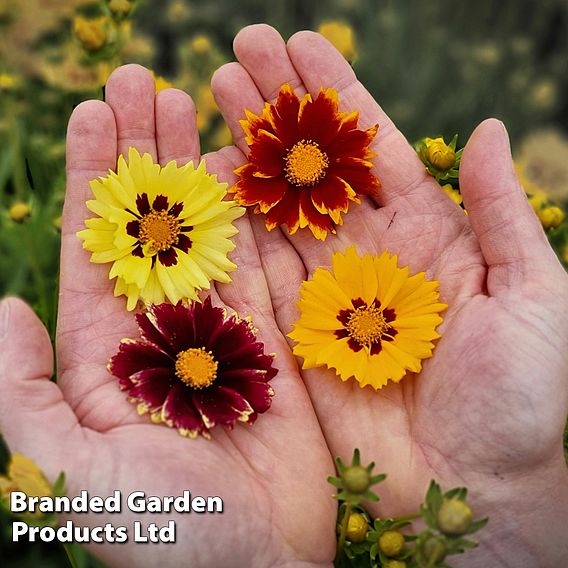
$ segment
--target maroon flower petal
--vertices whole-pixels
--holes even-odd
[[[192,241],[187,235],[181,234],[178,237],[178,241],[175,247],[187,253],[191,247],[192,245]]]
[[[109,365],[109,369],[112,374],[120,378],[129,378],[134,374],[141,370],[155,368],[171,367],[173,363],[172,358],[152,344],[139,341],[129,341],[120,343],[119,352],[111,358]]]
[[[329,96],[325,91],[320,91],[317,97],[314,101],[308,101],[304,103],[300,110],[299,123],[299,133],[300,139],[311,140],[319,144],[322,149],[326,150],[327,145],[337,136],[341,125],[341,118],[338,112],[338,102],[337,97]]]
[[[152,206],[155,211],[167,211],[169,205],[167,196],[161,195],[157,195],[153,202]]]
[[[158,330],[165,340],[170,346],[171,351],[177,354],[180,352],[196,346],[195,321],[191,316],[191,311],[180,302],[175,305],[164,303],[150,307],[150,312],[153,316]]]
[[[379,340],[371,345],[370,354],[373,355],[378,355],[382,350],[382,344],[381,340]]]
[[[297,190],[292,189],[287,191],[282,200],[271,208],[266,215],[265,220],[266,227],[271,230],[280,225],[286,224],[291,235],[295,233],[299,227],[299,199]]]
[[[330,168],[329,175],[334,175],[342,179],[351,186],[356,193],[365,195],[374,194],[380,186],[380,182],[375,176],[371,174],[370,168],[367,161],[357,158],[349,158],[345,157],[338,161]]]
[[[300,195],[300,207],[302,215],[308,221],[310,230],[311,230],[315,237],[322,240],[326,238],[328,232],[335,233],[335,224],[327,214],[321,214],[314,206],[311,199],[311,192],[303,190]]]
[[[132,251],[131,254],[140,258],[144,258],[144,255],[142,247],[139,243]]]
[[[136,199],[136,203],[139,214],[143,216],[144,215],[148,214],[151,210],[147,193],[143,193],[138,195]]]
[[[369,146],[376,134],[379,125],[366,130],[353,129],[345,132],[342,127],[336,139],[331,142],[325,149],[331,162],[343,156],[350,156],[364,159],[368,159],[374,155]]]
[[[347,329],[343,328],[339,329],[334,331],[334,335],[339,339],[346,338],[344,337],[349,337],[349,333]]]
[[[140,222],[137,220],[132,220],[134,221],[129,221],[126,225],[126,231],[128,235],[138,239],[139,235],[140,227]]]
[[[344,325],[345,327],[348,323],[350,317],[353,312],[353,310],[347,309],[342,309],[344,310],[340,310],[340,311],[336,317],[337,317],[338,321]]]
[[[179,203],[175,203],[169,210],[168,213],[174,217],[178,217],[182,211],[183,209],[183,203],[181,202],[177,202]]]
[[[281,89],[275,105],[270,108],[270,115],[275,133],[282,142],[285,148],[291,148],[294,144],[300,140],[298,128],[298,118],[300,105],[300,101],[297,95],[295,94],[290,85],[284,85]]]
[[[223,381],[223,386],[228,387],[242,395],[250,405],[254,409],[255,413],[264,413],[270,408],[274,391],[270,385],[265,382],[248,380],[231,379]]]
[[[160,409],[169,393],[176,379],[174,372],[172,368],[153,368],[140,371],[131,376],[132,387],[127,390],[129,396],[136,399],[146,405],[150,412],[155,412]]]
[[[260,129],[254,142],[250,145],[249,160],[256,166],[259,173],[264,177],[272,177],[279,176],[283,170],[283,161],[285,149],[281,142],[275,135]]]
[[[317,210],[321,213],[336,212],[347,212],[349,202],[348,195],[348,189],[344,181],[333,175],[328,175],[312,189],[311,194],[312,202]]]
[[[169,354],[174,360],[177,354],[167,339],[154,324],[147,313],[137,313],[135,316],[142,338],[153,344],[159,349],[165,353]]]
[[[247,175],[239,180],[236,185],[239,197],[239,203],[246,206],[259,204],[262,211],[267,212],[283,198],[289,188],[289,184],[283,177],[265,178],[259,178],[251,175]]]
[[[356,299],[352,299],[351,303],[355,309],[362,307],[367,307],[367,303],[361,298],[354,298]],[[375,303],[376,307],[380,307],[380,301],[377,306]]]
[[[232,428],[237,420],[247,421],[254,412],[251,406],[241,394],[233,389],[221,386],[212,385],[210,388],[202,392],[195,391],[192,395],[193,403],[200,414],[206,427],[210,429],[219,424]]]
[[[169,249],[158,252],[158,258],[161,264],[167,267],[171,266],[176,265],[178,261],[177,258],[177,253],[174,247],[170,247]]]
[[[357,352],[361,350],[363,348],[362,347],[355,339],[351,338],[350,338],[347,343],[347,344],[352,351]]]
[[[192,392],[181,383],[174,386],[169,393],[163,405],[162,415],[167,424],[174,428],[183,430],[192,435],[204,432],[207,429],[201,417],[193,403]]]

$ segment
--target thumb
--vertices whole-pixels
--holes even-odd
[[[53,351],[47,331],[30,307],[18,298],[5,298],[0,305],[0,431],[12,451],[18,451],[36,461],[50,478],[56,477],[60,470],[61,459],[59,453],[64,448],[66,440],[71,433],[79,431],[77,418],[65,400],[59,387],[50,380],[53,367]]]

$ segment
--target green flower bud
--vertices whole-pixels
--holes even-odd
[[[452,536],[459,536],[466,533],[473,519],[472,511],[468,504],[464,501],[459,499],[445,499],[438,512],[437,519],[437,523],[439,528],[444,534]]]
[[[366,492],[370,486],[370,476],[367,469],[359,465],[354,465],[346,468],[342,475],[342,478],[345,490],[353,494],[362,494]]]
[[[401,551],[404,545],[404,536],[398,531],[386,531],[381,534],[378,540],[378,544],[380,549],[386,556],[391,557],[397,556]]]
[[[426,539],[422,541],[419,547],[419,553],[425,563],[430,566],[434,566],[445,559],[447,550],[444,537],[430,534]]]
[[[360,543],[364,541],[366,537],[368,530],[368,524],[365,518],[362,514],[358,513],[351,513],[348,520],[346,535],[348,540],[354,543]]]

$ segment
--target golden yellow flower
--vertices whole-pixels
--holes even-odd
[[[0,90],[4,90],[6,91],[14,89],[18,86],[19,82],[17,78],[14,75],[5,73],[0,73]]]
[[[24,202],[17,202],[10,207],[9,211],[9,215],[12,220],[16,222],[21,223],[31,215],[31,208],[29,204]]]
[[[369,385],[378,390],[390,380],[398,383],[408,371],[417,373],[421,371],[423,359],[431,357],[435,339],[440,337],[436,330],[443,318],[438,314],[448,306],[439,302],[438,281],[427,281],[424,272],[409,276],[408,268],[398,268],[396,255],[392,256],[386,251],[379,256],[368,254],[360,257],[353,245],[345,253],[337,252],[332,257],[332,271],[321,268],[316,269],[311,279],[302,284],[299,306],[301,315],[289,336],[296,342],[293,352],[304,359],[302,368],[306,369],[323,366],[334,369],[344,382],[353,376],[362,387]]]
[[[545,207],[538,210],[537,213],[543,227],[546,230],[560,226],[565,219],[565,214],[563,210],[559,207],[554,205],[550,205]]]
[[[100,50],[106,44],[107,36],[106,25],[106,17],[103,16],[95,19],[87,19],[77,15],[74,19],[73,24],[74,33],[77,38],[85,50],[92,52]]]
[[[378,544],[381,551],[388,557],[393,557],[399,555],[404,546],[404,536],[398,531],[387,530],[381,534],[378,540]]]
[[[318,32],[326,38],[342,55],[347,61],[352,62],[356,57],[357,53],[354,39],[353,28],[345,22],[341,21],[330,21],[321,24],[318,29]]]
[[[211,50],[212,46],[210,38],[204,34],[198,34],[192,38],[190,45],[192,50],[199,55],[205,55]]]
[[[434,139],[430,138],[425,138],[424,142],[426,147],[425,154],[426,159],[436,168],[442,171],[450,169],[454,165],[456,158],[456,151],[444,142],[443,138],[439,137]]]
[[[11,455],[6,476],[0,474],[0,499],[8,502],[11,491],[22,491],[28,496],[38,497],[47,496],[52,496],[53,492],[51,487],[40,468],[30,459],[17,452]]]
[[[118,16],[125,16],[129,14],[132,8],[132,3],[128,0],[109,0],[109,10],[114,14]]]
[[[203,84],[198,87],[195,100],[197,112],[196,123],[199,131],[204,132],[209,127],[214,116],[219,113],[219,110],[210,87],[208,84]]]
[[[463,203],[463,199],[461,193],[450,184],[446,184],[442,186],[442,190],[457,204],[460,205]]]
[[[238,232],[232,222],[244,214],[244,209],[236,206],[233,201],[223,200],[227,193],[227,184],[219,183],[215,175],[207,174],[203,160],[196,169],[192,163],[179,168],[173,160],[164,167],[154,163],[150,154],[140,155],[135,148],[130,148],[127,163],[123,156],[119,156],[117,173],[109,172],[108,176],[90,182],[95,199],[87,202],[87,207],[98,216],[85,221],[87,228],[77,234],[84,240],[83,247],[92,252],[91,261],[97,263],[113,263],[108,278],[116,278],[115,296],[127,295],[127,310],[134,310],[139,299],[152,304],[162,303],[165,297],[174,304],[182,299],[198,300],[197,292],[202,289],[209,289],[211,280],[231,282],[227,272],[237,268],[226,256],[235,246],[230,238]]]
[[[174,85],[164,78],[155,74],[152,70],[151,73],[154,79],[155,83],[155,92],[157,93],[163,90],[170,88],[172,88]]]

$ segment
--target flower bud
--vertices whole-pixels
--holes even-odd
[[[200,55],[204,55],[210,52],[212,47],[209,37],[203,34],[199,34],[194,37],[191,41],[191,48],[196,54]]]
[[[430,534],[427,538],[420,543],[419,549],[419,553],[425,563],[430,566],[434,566],[445,559],[447,550],[445,542],[443,537],[438,535]]]
[[[26,203],[22,202],[18,202],[10,207],[9,211],[9,215],[12,220],[18,223],[24,222],[31,214],[31,210],[30,206]]]
[[[547,230],[552,228],[556,228],[564,221],[565,217],[565,213],[560,207],[556,206],[548,206],[536,212],[539,218],[544,229]]]
[[[345,490],[353,494],[362,494],[366,492],[370,485],[370,475],[366,468],[359,465],[354,465],[346,468],[342,475],[342,478]]]
[[[109,10],[115,15],[120,17],[124,17],[128,15],[132,8],[132,4],[131,4],[130,0],[109,0]]]
[[[401,560],[397,560],[391,559],[386,562],[386,564],[384,564],[384,568],[406,568],[407,566],[406,562]]]
[[[436,168],[442,171],[448,170],[455,164],[456,154],[454,150],[444,142],[443,138],[440,137],[435,139],[427,138],[424,141],[426,147],[425,156],[426,160]]]
[[[363,515],[355,512],[350,514],[348,521],[346,534],[348,540],[354,543],[359,543],[364,541],[369,528],[367,521]]]
[[[378,540],[378,544],[380,549],[386,556],[391,557],[397,556],[401,552],[404,545],[404,536],[398,531],[386,531],[381,534]]]
[[[468,504],[464,501],[459,499],[445,499],[440,508],[437,517],[437,523],[439,528],[444,534],[452,536],[459,536],[466,533],[473,519],[472,511]]]
[[[107,34],[104,25],[105,18],[104,17],[96,19],[87,19],[77,15],[74,20],[74,33],[86,51],[92,52],[100,50],[105,45],[107,38]]]

